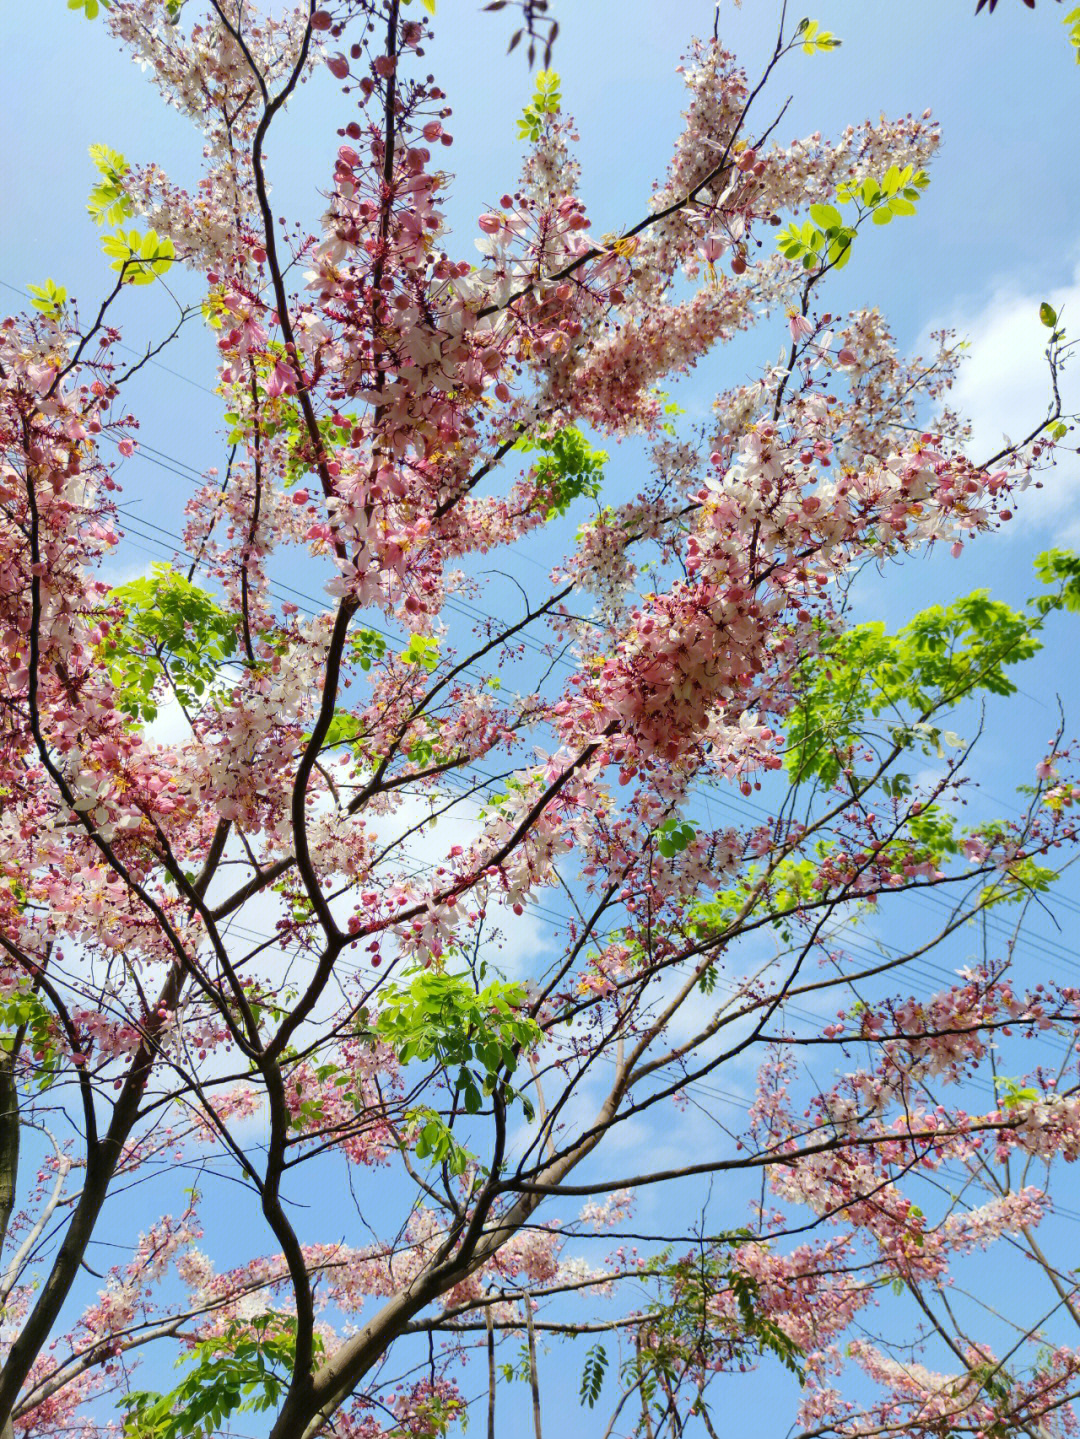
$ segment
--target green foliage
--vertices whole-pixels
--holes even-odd
[[[358,736],[360,728],[360,723],[356,716],[346,711],[336,710],[331,719],[323,744],[323,749],[328,748],[341,744],[354,742]],[[304,739],[306,744],[311,735],[306,735]]]
[[[110,0],[66,0],[69,10],[83,10],[87,19],[91,20],[96,18],[100,8],[106,9],[110,8]]]
[[[350,635],[348,643],[353,663],[366,673],[389,652],[389,638],[378,631],[367,627],[361,627]],[[360,718],[346,710],[335,710],[322,746],[323,750],[344,744],[356,745],[358,759],[363,750]],[[425,641],[423,636],[414,636],[407,651],[400,657],[408,663],[419,663],[431,671],[438,661],[438,641]],[[308,744],[310,732],[303,736],[303,744]]]
[[[937,721],[941,712],[980,692],[1009,697],[1017,689],[1007,670],[1041,649],[1040,632],[1047,614],[1058,609],[1080,612],[1080,555],[1056,548],[1039,555],[1034,568],[1050,592],[1031,599],[1028,611],[1016,611],[979,590],[948,605],[924,610],[894,636],[880,623],[863,624],[838,635],[821,635],[821,651],[805,663],[801,698],[789,717],[785,762],[792,784],[813,778],[828,786],[836,783],[858,749],[876,737],[870,722],[881,715],[888,743],[941,756],[944,744],[959,748],[961,740]],[[961,855],[965,837],[975,837],[992,849],[1007,852],[1012,837],[1002,824],[989,823],[961,832],[948,809],[932,804],[908,811],[899,831],[878,850],[875,858],[900,875],[926,863],[936,868]],[[816,860],[789,858],[776,867],[754,905],[764,907],[788,939],[787,919],[809,901],[824,898],[820,869],[834,850],[830,843],[816,845]],[[1009,862],[979,898],[983,906],[1019,902],[1050,887],[1057,873],[1022,854]],[[739,883],[694,910],[694,924],[703,936],[720,934],[753,897],[764,871],[750,869]],[[880,787],[889,798],[900,800],[913,792],[909,775],[894,772],[881,778]]]
[[[1051,330],[1050,345],[1053,348],[1061,345],[1065,338],[1065,330],[1059,327],[1059,313],[1046,301],[1042,301],[1039,307],[1039,320],[1042,325]],[[1064,432],[1065,426],[1054,426],[1055,430],[1059,428]],[[1051,437],[1056,439],[1061,436],[1052,433]]]
[[[323,1099],[319,1096],[307,1099],[300,1098],[303,1093],[302,1081],[296,1080],[295,1085],[297,1100],[290,1118],[290,1128],[302,1131],[309,1128],[319,1128],[325,1121],[326,1113]]]
[[[295,399],[285,394],[266,398],[264,385],[259,386],[263,398],[258,427],[260,438],[271,439],[281,435],[285,440],[286,457],[282,483],[286,491],[314,470],[313,449],[308,426]],[[353,414],[335,413],[318,416],[316,423],[323,454],[329,459],[339,447],[347,444],[359,419]],[[254,432],[250,416],[232,410],[223,414],[228,445],[241,444],[251,439]],[[249,357],[257,379],[264,382],[273,370],[279,357],[286,357],[285,346],[279,341],[266,341],[264,355]],[[220,329],[230,314],[218,294],[213,293],[202,305],[202,314],[212,329]]]
[[[960,852],[960,843],[955,837],[955,818],[947,809],[931,804],[911,816],[906,825],[907,831],[915,846],[936,862]]]
[[[291,1006],[296,1002],[297,991],[290,986],[273,993],[253,986],[246,990],[246,1004],[257,1026],[261,1026],[265,1017],[277,1026],[289,1015]],[[274,891],[280,893],[287,892],[287,881],[282,882],[273,886]],[[228,1003],[232,1005],[235,1012],[239,1015],[239,1008],[235,1001],[230,999]],[[189,882],[193,882],[194,875],[188,875]]]
[[[583,495],[594,499],[599,495],[603,477],[603,468],[609,457],[606,451],[594,449],[577,428],[570,426],[558,430],[541,432],[535,436],[524,436],[516,442],[515,449],[525,453],[540,452],[533,468],[540,503],[544,505],[546,518],[550,519],[566,513],[573,501]]]
[[[431,674],[436,668],[439,661],[439,641],[436,637],[417,634],[413,634],[399,657],[405,664],[419,666]]]
[[[457,1141],[450,1127],[437,1112],[427,1107],[419,1107],[406,1111],[406,1119],[415,1133],[414,1151],[417,1158],[429,1160],[432,1164],[445,1165],[449,1174],[460,1177],[477,1157]]]
[[[47,278],[42,286],[28,285],[27,288],[32,297],[31,303],[34,308],[51,320],[59,319],[67,298],[67,292],[64,287],[56,285],[52,278]]]
[[[450,761],[454,757],[441,747],[440,743],[441,733],[437,725],[424,721],[425,732],[411,735],[406,751],[407,759],[416,767],[421,770]],[[435,822],[433,817],[429,822],[433,826]]]
[[[221,1433],[232,1415],[242,1412],[264,1412],[279,1405],[288,1387],[295,1361],[295,1320],[287,1316],[265,1315],[246,1325],[232,1322],[223,1335],[199,1341],[177,1361],[178,1366],[191,1365],[191,1370],[177,1386],[165,1394],[141,1390],[127,1394],[120,1403],[125,1410],[123,1432],[127,1439],[209,1439]],[[321,1352],[322,1344],[316,1336],[316,1349]]]
[[[349,644],[351,649],[353,660],[364,672],[369,672],[373,664],[383,658],[387,652],[388,644],[387,638],[376,630],[361,627],[350,637]]]
[[[500,812],[505,806],[514,803],[515,796],[520,797],[526,793],[526,785],[521,779],[513,775],[503,776],[502,784],[506,787],[500,790],[490,789],[487,794],[478,812],[478,817],[483,820],[491,814]]]
[[[1023,856],[1012,860],[1004,870],[981,892],[980,901],[987,907],[999,904],[1020,903],[1033,894],[1045,893],[1058,878],[1058,871],[1048,866],[1040,864],[1029,856]],[[987,843],[1008,843],[1009,836],[1002,824],[992,823],[981,827],[980,836]]]
[[[24,984],[0,998],[0,1049],[9,1053],[15,1045],[18,1032],[22,1031],[28,1036],[35,1063],[35,1082],[42,1091],[50,1086],[58,1073],[64,1055],[57,1040],[53,1016],[35,991]]]
[[[760,867],[750,866],[741,880],[708,900],[697,903],[690,910],[690,932],[696,939],[704,939],[724,932],[745,906],[762,874]],[[714,974],[702,987],[709,994],[715,987],[716,978]]]
[[[494,981],[477,992],[469,975],[449,975],[434,969],[416,969],[406,976],[407,985],[389,985],[380,992],[380,1010],[369,1031],[389,1045],[402,1063],[435,1061],[446,1072],[457,1070],[455,1085],[467,1113],[477,1113],[482,1105],[482,1094],[491,1095],[500,1083],[500,1074],[513,1075],[520,1053],[534,1048],[542,1034],[535,1020],[521,1012],[528,998],[523,984]],[[528,1120],[534,1118],[531,1103],[503,1080],[500,1087],[507,1103],[519,1097]]]
[[[164,274],[175,257],[175,251],[170,238],[160,239],[152,228],[145,236],[133,229],[125,233],[122,229],[103,238],[102,247],[106,256],[112,258],[111,268],[121,273],[124,284],[142,285],[152,283],[154,279]]]
[[[532,100],[525,108],[521,119],[517,121],[519,138],[534,143],[539,140],[546,116],[558,114],[561,104],[560,79],[557,73],[551,70],[539,70],[536,79],[536,88]]]
[[[772,1355],[802,1383],[805,1379],[802,1350],[764,1309],[758,1283],[719,1252],[693,1254],[673,1262],[663,1255],[653,1271],[662,1281],[661,1295],[646,1308],[641,1340],[635,1355],[622,1366],[623,1384],[638,1386],[644,1404],[668,1404],[671,1391],[684,1380],[688,1351],[707,1369],[713,1362],[746,1364],[758,1356]],[[735,1313],[728,1317],[718,1310],[715,1300],[728,1293],[734,1301]]]
[[[1076,61],[1080,65],[1080,6],[1072,10],[1065,15],[1063,22],[1069,29],[1068,41],[1076,51]]]
[[[777,233],[778,248],[787,258],[800,263],[809,271],[827,263],[834,268],[843,268],[850,258],[851,248],[859,224],[868,216],[877,225],[889,224],[895,217],[915,215],[917,199],[929,183],[928,174],[909,165],[902,169],[893,165],[880,180],[872,177],[842,182],[837,188],[837,204],[842,205],[854,204],[856,211],[855,224],[847,224],[837,207],[827,204],[810,205],[810,220],[800,224],[794,222]]]
[[[518,1359],[516,1363],[505,1362],[499,1365],[499,1371],[507,1383],[516,1381],[527,1382],[531,1379],[532,1366],[527,1342],[521,1345],[518,1352]]]
[[[714,938],[725,931],[753,899],[750,914],[761,908],[770,916],[770,921],[787,944],[791,942],[790,920],[805,904],[823,897],[826,891],[820,879],[821,862],[827,859],[836,847],[831,841],[819,841],[814,848],[815,858],[789,856],[777,862],[764,885],[765,871],[761,866],[749,866],[739,883],[692,907],[690,931],[698,939]],[[706,970],[698,986],[707,994],[714,990],[717,978],[715,970]]]
[[[671,858],[685,850],[696,837],[696,832],[689,824],[674,817],[670,817],[657,829],[657,846],[660,854],[666,858]]]
[[[1073,552],[1059,549],[1054,549],[1040,553],[1033,564],[1037,575],[1044,584],[1056,587],[1054,594],[1036,596],[1030,602],[1040,615],[1044,615],[1055,609],[1063,609],[1073,612],[1080,612],[1080,556]]]
[[[122,187],[121,182],[129,167],[123,155],[104,145],[93,145],[88,148],[91,159],[101,178],[91,191],[87,206],[87,210],[95,224],[118,226],[133,213],[133,205]]]
[[[831,882],[826,876],[828,863],[846,851],[835,840],[818,840],[811,856],[788,855],[767,871],[763,866],[749,866],[737,884],[692,907],[689,930],[698,940],[713,940],[723,936],[741,914],[766,915],[785,943],[792,943],[792,920],[810,904],[821,903],[848,883],[843,864]],[[895,833],[875,850],[875,862],[894,874],[904,875],[914,866],[931,865],[935,870],[962,855],[966,839],[976,838],[988,847],[1007,848],[1009,836],[1001,824],[993,821],[961,830],[954,815],[946,807],[932,803],[908,809]],[[1057,872],[1027,857],[1013,859],[979,898],[984,907],[1020,901],[1032,892],[1045,892],[1057,877]],[[706,970],[699,983],[704,993],[712,993],[717,975]],[[888,790],[895,788],[900,794],[912,792],[909,777],[900,775],[896,786],[882,785]]]
[[[853,227],[845,225],[838,212],[832,206],[814,205],[811,209],[812,219],[800,225],[796,222],[779,231],[777,238],[778,248],[787,258],[802,264],[805,269],[811,270],[826,262],[835,268],[843,268],[850,258],[851,245],[856,232]],[[814,217],[814,212],[829,212],[836,217],[836,224]]]
[[[7,889],[10,893],[16,908],[20,913],[25,910],[27,901],[27,893],[23,885],[14,873],[6,875],[0,875],[0,888]],[[0,799],[11,792],[6,787],[0,786]]]
[[[727,1273],[728,1284],[735,1298],[741,1320],[741,1342],[750,1341],[760,1353],[772,1353],[801,1383],[805,1383],[805,1374],[800,1361],[804,1352],[776,1322],[761,1312],[759,1306],[760,1290],[756,1280],[734,1268]]]
[[[873,177],[842,182],[838,187],[837,197],[840,204],[854,203],[860,214],[870,213],[877,224],[888,224],[895,216],[910,216],[916,213],[915,207],[921,193],[930,183],[929,176],[921,169],[917,171],[910,164],[902,169],[893,164],[879,181]]]
[[[309,429],[297,403],[283,394],[270,402],[273,419],[262,417],[259,431],[269,439],[281,432],[285,435],[287,455],[283,485],[287,490],[314,469]],[[338,447],[347,444],[359,418],[352,414],[328,414],[318,417],[317,426],[324,454],[330,457]],[[270,373],[278,355],[284,355],[284,347],[277,342],[269,342],[267,348],[269,359],[257,362],[256,369],[262,378]],[[225,414],[225,420],[234,427],[228,438],[230,443],[242,441],[246,433],[236,414]]]
[[[671,395],[659,386],[653,386],[652,392],[661,404],[662,411],[664,415],[675,417],[686,413],[685,409],[669,397]],[[669,419],[660,423],[658,427],[661,432],[677,438],[677,430],[673,420]],[[607,460],[607,455],[603,454],[603,459]]]
[[[815,777],[830,785],[839,777],[847,753],[864,736],[864,719],[887,713],[896,722],[887,728],[890,739],[940,755],[942,743],[958,745],[955,735],[928,722],[933,715],[980,691],[1007,697],[1016,691],[1006,668],[1034,656],[1041,648],[1040,632],[1045,615],[1057,609],[1080,612],[1080,555],[1056,548],[1040,554],[1034,563],[1037,575],[1053,592],[1032,598],[1028,612],[1014,610],[979,590],[946,606],[936,605],[917,614],[897,635],[889,636],[879,621],[856,626],[836,636],[822,635],[821,653],[806,663],[802,693],[788,725],[785,762],[793,782]],[[902,794],[905,777],[896,775],[889,783],[889,793]]]
[[[994,1084],[999,1104],[1002,1108],[1009,1109],[1015,1108],[1027,1103],[1037,1102],[1041,1097],[1040,1091],[1032,1087],[1023,1087],[1018,1080],[1004,1076],[995,1076]]]
[[[123,605],[124,619],[100,644],[97,655],[107,666],[116,691],[116,706],[135,721],[151,721],[157,714],[155,691],[160,680],[166,676],[184,707],[201,705],[218,680],[221,666],[236,652],[236,619],[220,607],[212,596],[163,563],[156,563],[150,576],[113,588],[112,599]]]
[[[594,1407],[598,1401],[601,1393],[608,1360],[604,1346],[598,1343],[588,1350],[580,1387],[579,1400],[582,1405],[587,1404],[590,1409]]]
[[[972,1382],[987,1395],[988,1399],[1009,1409],[1015,1409],[1016,1401],[1013,1391],[1014,1377],[999,1361],[988,1362],[971,1366],[966,1377],[961,1377],[954,1381],[952,1393],[955,1397],[963,1396],[964,1402],[970,1402],[970,1386]],[[983,1431],[989,1439],[1011,1439],[1018,1426],[1011,1414],[1006,1418],[996,1418],[989,1422],[983,1421]]]
[[[801,859],[795,856],[786,858],[774,869],[772,890],[775,906],[782,913],[796,908],[815,894],[815,881],[819,868],[811,859]],[[822,857],[827,853],[828,845],[823,842]]]
[[[870,213],[873,223],[880,225],[888,224],[897,216],[914,216],[921,191],[929,184],[929,176],[922,170],[915,171],[910,165],[901,169],[893,164],[879,182],[873,179],[864,180],[861,184],[852,183],[839,187],[838,196],[842,204],[852,200]]]
[[[908,745],[919,743],[930,753],[939,752],[941,739],[953,744],[956,738],[925,723],[929,716],[980,690],[1006,697],[1016,690],[1004,667],[1031,657],[1041,648],[1038,619],[989,598],[987,591],[977,591],[946,606],[935,606],[921,612],[895,636],[888,635],[882,622],[863,623],[836,636],[822,635],[822,652],[806,666],[805,686],[789,721],[785,762],[793,782],[815,776],[826,784],[836,783],[848,751],[861,738],[864,717],[889,712],[898,722],[889,729],[890,737]]]
[[[346,1069],[333,1062],[324,1062],[315,1068],[315,1078],[321,1086],[330,1083],[341,1092],[341,1098],[359,1114],[368,1108],[368,1100],[363,1091],[359,1075],[351,1069]],[[304,1078],[295,1074],[289,1081],[297,1099],[291,1119],[291,1127],[297,1130],[321,1126],[325,1121],[325,1107],[322,1095],[318,1094],[309,1099],[304,1099]],[[281,1005],[269,1001],[261,1005],[250,1005],[259,1021],[264,1013],[268,1013],[276,1025],[288,1016],[290,1004],[295,1001],[295,992],[283,997],[285,1003]],[[417,1122],[420,1110],[407,1111],[407,1120]],[[286,887],[275,885],[274,889],[280,892]],[[292,899],[291,903],[296,907],[299,901]]]
[[[843,42],[830,33],[821,29],[819,22],[803,18],[798,24],[795,35],[805,53],[813,54],[819,51],[826,51],[839,47]]]

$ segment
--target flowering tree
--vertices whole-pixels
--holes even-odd
[[[33,288],[34,312],[0,326],[0,794],[0,1230],[5,1242],[0,1423],[7,1434],[215,1435],[248,1411],[274,1436],[441,1434],[467,1410],[464,1361],[479,1348],[490,1435],[500,1342],[520,1335],[539,1425],[538,1336],[586,1336],[582,1401],[611,1403],[610,1433],[713,1433],[712,1385],[760,1359],[800,1378],[805,1434],[1067,1432],[1080,1352],[1037,1316],[1004,1353],[971,1328],[944,1289],[957,1255],[1004,1235],[1037,1266],[1058,1317],[1079,1319],[1074,1282],[1038,1245],[1052,1164],[1080,1149],[1075,1047],[1080,991],[1015,977],[1011,939],[927,994],[919,964],[970,920],[1038,899],[1075,842],[1067,749],[1053,737],[1019,815],[964,826],[955,804],[968,746],[917,785],[907,771],[954,738],[947,716],[981,693],[1005,694],[1055,611],[1080,607],[1080,562],[1058,550],[1040,558],[1041,597],[1019,612],[981,593],[922,613],[897,633],[844,620],[853,566],[991,532],[1066,430],[1056,407],[1024,444],[980,464],[964,456],[962,421],[944,406],[956,350],[904,360],[876,310],[830,319],[819,291],[874,226],[914,213],[938,137],[926,116],[777,147],[764,105],[773,71],[837,43],[814,21],[786,27],[754,86],[717,41],[694,47],[684,68],[689,103],[670,167],[626,234],[594,237],[554,74],[544,71],[519,127],[528,147],[521,178],[479,222],[480,265],[462,258],[440,215],[449,107],[421,61],[429,19],[394,0],[259,10],[245,1],[81,0],[206,139],[206,173],[193,193],[99,145],[91,204],[116,279],[88,325],[53,280]],[[98,567],[120,542],[112,454],[137,448],[111,307],[129,285],[190,283],[217,344],[228,464],[197,489],[175,564],[111,587]],[[263,145],[301,81],[326,68],[345,88],[351,115],[322,178],[330,199],[318,234],[283,229],[271,202]],[[678,431],[659,386],[757,325],[784,327],[785,355],[755,382],[723,391],[701,429]],[[759,1072],[757,1098],[739,1127],[725,1108],[694,1153],[659,1165],[615,1142],[644,1113],[669,1117],[749,1060]],[[548,528],[552,576],[513,613],[465,623],[454,600],[494,593],[488,558]],[[684,1217],[634,1251],[633,1191],[670,1185],[673,1214],[690,1213],[688,1181],[723,1172],[747,1192],[697,1229]],[[915,942],[871,952],[859,939],[858,918],[911,891],[949,897]],[[931,1370],[854,1330],[890,1284],[917,1306]],[[557,939],[537,957],[504,950],[527,907],[555,907]],[[643,435],[652,479],[632,495],[598,442]],[[281,567],[298,558],[331,598],[312,615],[280,596]],[[100,1242],[127,1244],[114,1269],[96,1271]],[[167,743],[157,722],[166,701],[186,731]],[[233,1179],[209,1201],[188,1170]],[[1050,1069],[1035,1041],[1048,1031],[1066,1041]],[[153,1208],[131,1244],[131,1192]],[[1045,306],[1054,376],[1065,339]],[[848,1359],[873,1382],[843,1387]]]

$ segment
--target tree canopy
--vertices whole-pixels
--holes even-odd
[[[193,131],[196,186],[95,142],[87,208],[102,250],[103,295],[82,306],[50,277],[0,327],[0,1230],[4,1245],[0,1434],[384,1439],[506,1427],[506,1393],[523,1380],[541,1439],[545,1342],[572,1356],[573,1376],[545,1371],[575,1427],[599,1435],[715,1436],[748,1368],[784,1375],[799,1436],[1071,1435],[1080,1370],[1076,1271],[1041,1241],[1058,1171],[1080,1154],[1080,989],[1022,960],[1020,938],[1075,856],[1078,784],[1063,719],[1013,803],[970,805],[972,755],[1046,639],[1074,646],[1080,559],[1064,547],[1039,554],[1025,606],[985,591],[940,597],[897,625],[852,617],[856,577],[940,547],[987,546],[1070,435],[1058,392],[1068,318],[1043,305],[1049,404],[1020,442],[977,456],[948,398],[962,346],[944,334],[928,356],[904,356],[879,310],[829,311],[829,280],[892,223],[915,229],[940,137],[935,122],[906,114],[782,146],[774,136],[783,94],[841,43],[822,23],[785,14],[762,72],[749,76],[718,38],[687,43],[685,116],[669,166],[621,233],[595,233],[557,73],[557,24],[537,0],[512,32],[544,62],[517,125],[525,158],[465,245],[446,225],[451,106],[424,59],[435,4],[388,0],[262,6],[239,0],[68,0],[124,48]],[[124,577],[123,465],[148,444],[126,399],[130,382],[188,324],[211,333],[223,464],[197,479],[173,560]],[[278,212],[267,154],[301,83],[334,80],[350,117],[337,135],[310,136],[311,175],[326,210],[313,232]],[[695,417],[665,387],[756,332],[771,360]],[[138,291],[176,304],[173,323],[133,358],[113,317]],[[993,1243],[1025,1281],[1012,1296],[966,1256]],[[637,1142],[647,1116],[671,1131],[670,1147]],[[627,481],[630,444],[647,457],[645,483]],[[643,1229],[634,1204],[663,1192]]]

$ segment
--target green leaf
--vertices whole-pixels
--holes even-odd
[[[882,181],[882,188],[885,194],[891,196],[896,194],[911,182],[914,176],[913,166],[909,165],[902,170],[897,165],[891,165],[887,171]]]
[[[535,507],[543,509],[546,519],[562,516],[579,497],[598,498],[601,490],[604,466],[609,458],[607,452],[593,448],[579,429],[571,426],[556,430],[544,429],[519,439],[513,448],[525,453],[540,452],[529,474],[535,486]]]
[[[1039,652],[1041,616],[1053,605],[1066,606],[1074,593],[1080,606],[1080,559],[1064,550],[1041,555],[1036,569],[1045,582],[1059,586],[1058,596],[1029,614],[992,600],[986,591],[977,591],[950,604],[920,611],[897,635],[888,635],[880,622],[858,625],[837,636],[823,636],[820,654],[804,666],[800,698],[789,719],[785,762],[794,782],[814,776],[826,785],[834,784],[847,761],[845,757],[869,731],[870,722],[880,714],[893,717],[893,735],[901,735],[904,720],[910,729],[903,741],[909,748],[931,744],[933,736],[912,726],[980,691],[1008,695],[1015,689],[1007,668]]]
[[[354,742],[360,731],[360,720],[354,715],[345,711],[335,711],[323,742],[323,748],[329,748],[335,745]],[[304,737],[306,742],[310,739],[309,735]]]
[[[113,624],[95,652],[114,685],[117,708],[133,720],[151,721],[157,712],[153,697],[159,690],[169,689],[186,708],[201,709],[206,702],[212,703],[223,682],[222,668],[237,650],[237,617],[220,606],[210,593],[193,584],[165,563],[156,563],[149,576],[112,588],[110,602],[120,607],[122,618]]]
[[[58,1031],[51,1012],[32,988],[20,986],[0,999],[0,1045],[6,1050],[11,1050],[17,1031],[25,1030],[31,1041],[30,1049],[33,1055],[32,1081],[38,1089],[44,1090],[50,1087],[68,1059],[66,1048],[60,1044]],[[15,880],[7,880],[5,885],[12,893],[20,910],[24,907],[26,895]]]
[[[582,1404],[587,1404],[590,1409],[594,1407],[600,1398],[605,1372],[608,1362],[606,1351],[602,1344],[595,1344],[587,1353],[579,1394],[579,1399]]]
[[[378,1017],[366,1029],[389,1045],[401,1063],[435,1063],[446,1075],[449,1086],[461,1095],[466,1113],[477,1113],[481,1106],[481,1089],[490,1094],[501,1084],[507,1104],[516,1098],[507,1080],[515,1068],[518,1054],[535,1048],[541,1036],[538,1024],[523,1010],[528,996],[522,984],[496,981],[478,990],[469,974],[450,975],[434,969],[421,969],[405,975],[406,983],[386,985],[381,991]],[[416,1111],[423,1122],[425,1153],[435,1153],[442,1122],[432,1110]]]
[[[1069,42],[1077,51],[1076,60],[1080,65],[1080,6],[1067,13],[1063,18],[1063,22],[1069,29]]]
[[[1042,614],[1048,613],[1051,609],[1060,608],[1074,612],[1080,612],[1080,555],[1063,549],[1052,549],[1037,556],[1034,566],[1039,579],[1045,584],[1056,587],[1056,595],[1042,596],[1035,602]]]
[[[67,298],[66,288],[57,285],[50,277],[42,286],[28,285],[27,288],[32,297],[31,303],[33,307],[48,318],[54,320],[59,319]]]
[[[811,20],[802,20],[796,30],[795,38],[800,41],[805,53],[812,54],[818,51],[826,51],[840,46],[842,42],[829,32],[821,30],[819,22]]]
[[[232,1415],[241,1412],[261,1412],[278,1404],[295,1366],[295,1318],[286,1315],[266,1314],[244,1324],[239,1321],[230,1322],[222,1335],[195,1342],[177,1363],[191,1370],[170,1392],[133,1391],[123,1396],[118,1405],[124,1412],[123,1433],[131,1439],[191,1439],[195,1435],[219,1435]],[[316,1335],[316,1351],[320,1355],[325,1351],[322,1339]]]
[[[102,238],[102,249],[113,261],[111,268],[121,273],[125,284],[148,284],[165,271],[176,257],[171,239],[160,239],[152,229],[143,237],[134,228],[126,233],[122,230]]]
[[[534,96],[523,112],[522,118],[517,122],[519,138],[534,142],[539,139],[546,117],[558,114],[561,106],[560,78],[556,72],[542,69],[538,74]]]
[[[1056,310],[1047,302],[1045,301],[1040,304],[1039,311],[1039,317],[1042,324],[1048,328],[1053,329],[1057,324],[1058,316]]]
[[[88,149],[91,159],[102,178],[91,191],[87,206],[88,211],[96,224],[120,225],[133,212],[133,205],[123,189],[121,182],[129,167],[123,155],[104,145],[93,145]]]
[[[436,637],[413,634],[399,657],[406,665],[418,665],[430,673],[437,667],[439,659],[439,641]]]
[[[1022,1087],[1016,1079],[1004,1076],[996,1076],[994,1080],[995,1088],[998,1093],[999,1101],[1002,1108],[1014,1108],[1025,1103],[1036,1103],[1041,1097],[1040,1091],[1032,1087]]]
[[[839,211],[831,205],[819,204],[810,205],[809,213],[816,224],[826,231],[843,226],[843,221]]]

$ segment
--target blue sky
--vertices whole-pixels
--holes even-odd
[[[917,218],[871,234],[829,290],[830,309],[876,303],[911,347],[944,322],[972,338],[972,353],[957,394],[975,423],[975,456],[1042,416],[1046,394],[1037,303],[1050,298],[1080,335],[1080,172],[1074,147],[1080,128],[1080,75],[1061,24],[1062,8],[1042,0],[1033,14],[1016,0],[1000,0],[996,14],[973,17],[973,0],[805,0],[805,11],[845,41],[837,52],[788,59],[760,113],[765,120],[792,95],[778,133],[783,142],[818,129],[827,134],[868,117],[934,109],[945,138]],[[107,266],[84,207],[92,176],[86,147],[106,143],[134,161],[153,159],[182,184],[195,181],[200,141],[113,46],[103,26],[68,11],[63,0],[0,1],[0,284],[18,289],[51,275],[90,311],[108,284]],[[579,119],[584,196],[598,232],[621,230],[642,216],[652,181],[664,173],[684,96],[675,68],[690,36],[712,29],[713,0],[551,0],[562,28],[553,62],[563,77],[564,106]],[[441,0],[429,63],[454,108],[448,165],[457,172],[450,212],[463,257],[472,258],[473,217],[513,184],[520,157],[513,120],[532,91],[522,54],[504,55],[512,14],[481,15],[478,4]],[[166,554],[193,477],[223,458],[210,341],[194,326],[130,388],[129,403],[141,421],[142,454],[124,466],[121,477],[132,520],[123,576]],[[1031,558],[1050,543],[1080,542],[1080,475],[1073,460],[1038,494],[1021,497],[1011,530],[967,548],[962,559],[918,558],[880,584],[869,575],[858,596],[860,614],[902,622],[916,606],[986,584],[1013,602],[1032,592]],[[1028,775],[1056,718],[1053,695],[1061,690],[1076,730],[1080,693],[1067,627],[1059,626],[1053,648],[1026,669],[1021,699],[995,711],[979,764],[988,792],[1001,798]],[[272,132],[268,151],[276,209],[314,222],[349,104],[327,72],[319,73]],[[677,390],[690,412],[776,354],[783,335],[781,322],[734,351],[720,353]],[[754,76],[774,42],[779,0],[721,0],[721,35]],[[169,314],[161,296],[139,289],[125,296],[125,340],[138,348]],[[610,483],[633,490],[642,460],[632,445],[613,455]],[[751,1434],[784,1432],[780,1409],[764,1401]],[[321,579],[297,575],[293,581],[317,595]],[[0,312],[19,303],[3,288]],[[1047,920],[1047,941],[1065,947]]]

